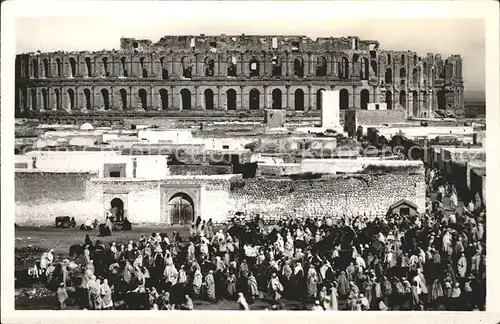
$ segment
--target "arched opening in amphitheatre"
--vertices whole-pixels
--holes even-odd
[[[346,89],[341,89],[339,95],[339,105],[341,110],[344,110],[349,109],[349,91]]]
[[[70,109],[75,109],[75,97],[74,90],[72,89],[68,89],[67,91],[70,107]]]
[[[147,93],[145,89],[141,89],[138,91],[139,99],[140,97],[141,107],[142,109],[146,110],[148,105],[147,100]]]
[[[206,89],[204,92],[204,96],[205,110],[214,110],[214,92],[210,89]]]
[[[237,98],[236,91],[233,89],[229,89],[226,93],[227,106],[227,110],[236,110],[237,104],[236,96]]]
[[[182,109],[183,110],[191,110],[191,92],[187,89],[182,89],[181,91]]]
[[[277,77],[281,76],[282,74],[282,62],[280,57],[278,56],[274,56],[272,59],[272,76]]]
[[[274,89],[272,93],[272,109],[282,109],[282,93],[280,89]]]
[[[75,77],[76,75],[76,61],[73,57],[69,58],[70,68],[70,77]]]
[[[294,106],[296,111],[303,111],[304,109],[304,92],[302,89],[298,89],[295,91],[294,98]]]
[[[42,93],[43,107],[44,110],[48,110],[48,94],[46,89],[42,89]]]
[[[123,110],[127,110],[128,108],[127,91],[125,89],[121,89],[120,92],[121,100],[122,104],[122,108]]]
[[[256,77],[260,75],[260,63],[258,59],[254,57],[254,58],[251,59],[249,65],[250,63],[250,77]]]
[[[301,77],[305,76],[304,75],[304,61],[302,57],[298,57],[294,59],[294,76]]]
[[[165,89],[160,89],[159,92],[161,101],[162,109],[163,110],[167,110],[168,108],[168,99],[169,99],[168,95],[168,91]]]
[[[89,89],[84,89],[84,94],[86,106],[87,111],[92,109],[91,97],[91,93]]]
[[[323,104],[323,91],[325,91],[325,89],[321,88],[323,89],[319,89],[316,93],[316,109],[318,110],[322,110]]]
[[[366,110],[368,107],[369,99],[370,95],[368,90],[367,89],[363,89],[360,93],[360,108]]]
[[[260,107],[260,92],[256,89],[252,89],[249,94],[250,108],[250,110],[258,110]]]
[[[316,68],[316,76],[323,77],[327,75],[327,62],[325,57],[321,56],[318,56],[320,57],[317,57]]]
[[[404,90],[403,89],[400,93],[400,97],[399,100],[400,98],[399,102],[400,100],[400,104],[404,109],[408,108],[406,106],[407,99],[406,101],[406,91]]]
[[[110,108],[109,91],[106,89],[101,89],[101,94],[105,110],[109,110]]]
[[[87,75],[88,77],[92,77],[92,72],[91,59],[87,57],[86,59],[85,57],[85,62]]]
[[[389,110],[391,110],[393,105],[393,96],[391,91],[389,90],[387,90],[386,93],[386,97],[385,99],[388,111]]]
[[[210,58],[206,58],[205,61],[205,76],[210,77],[214,76],[215,66],[214,60]]]

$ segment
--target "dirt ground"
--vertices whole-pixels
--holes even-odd
[[[69,258],[69,247],[73,244],[83,244],[86,233],[94,241],[98,239],[107,244],[112,242],[123,243],[133,240],[137,241],[142,234],[147,237],[154,232],[167,233],[170,237],[173,231],[178,231],[183,238],[188,235],[188,228],[184,227],[153,228],[135,226],[132,231],[114,232],[112,236],[104,237],[97,237],[98,231],[83,231],[77,228],[73,229],[39,228],[15,228],[15,263],[16,277],[35,264],[39,259],[42,253],[54,248],[54,258],[56,262],[67,258],[78,263],[81,259],[77,260]],[[36,284],[32,287],[26,287],[17,283],[15,302],[16,309],[55,309],[57,304],[54,292],[50,291],[40,284]],[[194,309],[205,310],[237,310],[239,307],[236,301],[223,301],[213,304],[206,301],[194,300]],[[282,307],[286,309],[295,310],[310,306],[294,301],[282,300]],[[263,310],[270,307],[270,303],[263,299],[249,306],[253,310]],[[70,303],[67,309],[78,309]]]

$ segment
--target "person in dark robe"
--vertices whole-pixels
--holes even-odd
[[[83,243],[87,246],[88,246],[89,249],[93,249],[94,244],[93,243],[88,234],[86,234],[85,237],[85,243]]]

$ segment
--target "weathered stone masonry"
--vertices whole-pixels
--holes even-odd
[[[462,58],[456,54],[444,60],[441,56],[430,53],[421,58],[413,51],[397,51],[380,49],[378,41],[363,41],[356,37],[311,39],[304,36],[209,36],[194,36],[165,36],[156,43],[146,40],[121,38],[121,49],[95,52],[64,52],[19,54],[16,58],[16,115],[62,112],[70,113],[103,114],[107,112],[143,114],[154,111],[166,114],[175,111],[257,111],[267,108],[282,108],[298,114],[309,111],[313,113],[321,108],[321,89],[340,89],[340,109],[365,108],[368,102],[388,102],[390,109],[400,105],[406,109],[409,116],[426,117],[435,109],[451,110],[463,107]]]

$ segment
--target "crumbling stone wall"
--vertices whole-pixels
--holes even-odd
[[[260,110],[275,106],[300,114],[321,109],[320,90],[347,90],[344,108],[361,108],[361,90],[369,91],[369,102],[390,101],[405,108],[410,116],[429,116],[433,110],[463,108],[462,58],[457,54],[445,59],[430,53],[420,58],[416,52],[381,50],[377,41],[364,41],[356,37],[320,38],[313,40],[305,36],[211,36],[199,35],[195,36],[166,36],[155,42],[122,37],[120,50],[38,53],[21,54],[16,57],[16,113],[21,115],[31,112],[47,114],[57,111],[94,113],[101,111],[133,112],[137,116],[149,111],[186,111],[186,115],[194,111],[237,111]],[[273,96],[274,90],[282,92]],[[282,104],[277,104],[279,96]]]

